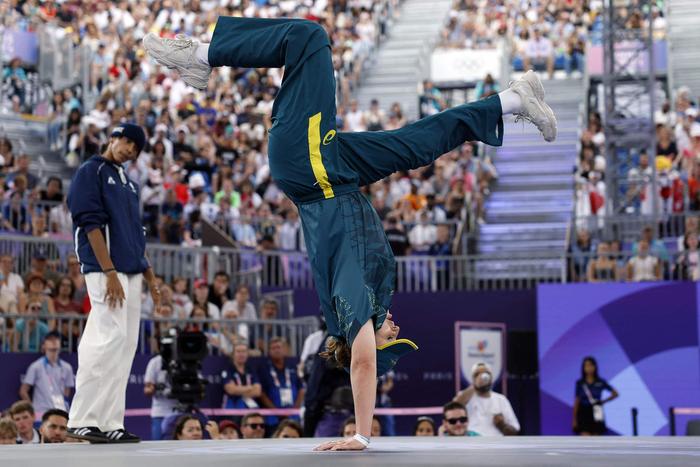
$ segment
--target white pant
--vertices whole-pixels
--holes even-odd
[[[118,273],[118,277],[124,291],[125,299],[120,308],[110,308],[105,301],[107,276],[102,273],[90,273],[84,276],[91,304],[91,310],[78,349],[78,368],[76,380],[76,392],[72,403],[68,425],[70,428],[87,427],[97,427],[103,431],[109,431],[124,428],[124,420],[126,389],[134,356],[138,343],[141,304],[142,274],[129,275]]]

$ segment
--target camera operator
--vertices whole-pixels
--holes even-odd
[[[163,367],[163,357],[159,354],[150,359],[147,365],[144,377],[144,394],[147,396],[152,396],[151,419],[151,440],[162,440],[162,423],[165,417],[173,414],[177,401],[169,398],[165,395],[170,389],[167,376],[167,372]]]
[[[493,374],[489,364],[479,362],[472,367],[472,378],[473,384],[458,393],[453,400],[466,407],[471,430],[482,436],[500,436],[517,435],[520,429],[520,425],[510,403],[506,397],[492,390],[493,380]]]

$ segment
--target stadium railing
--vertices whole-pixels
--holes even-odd
[[[258,340],[262,340],[262,348],[267,349],[271,337],[283,337],[288,343],[290,356],[299,357],[305,340],[308,336],[319,329],[319,321],[314,315],[290,319],[229,320],[225,319],[189,319],[153,317],[141,319],[137,354],[152,354],[158,351],[157,343],[154,339],[170,328],[187,329],[195,329],[203,331],[208,338],[210,355],[224,355],[214,343],[218,339],[227,339],[220,330],[225,329],[234,330],[238,337],[247,341],[251,349],[257,348]],[[41,322],[62,335],[62,350],[68,352],[76,352],[80,336],[84,328],[89,315],[66,314],[56,313],[43,315],[29,314],[0,314],[0,352],[16,352],[39,351],[43,334],[39,332],[33,332],[29,323],[33,320],[36,325]],[[27,323],[24,327],[23,336],[16,331],[16,322],[20,319]],[[254,336],[256,342],[251,342]]]

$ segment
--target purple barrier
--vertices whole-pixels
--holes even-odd
[[[672,406],[700,407],[700,366],[697,283],[672,283],[541,285],[538,290],[538,325],[542,435],[570,435],[575,382],[580,376],[581,363],[584,356],[591,355],[597,359],[601,376],[620,392],[620,398],[605,406],[607,427],[613,432],[626,435],[633,434],[630,413],[632,407],[639,408],[639,435],[668,435],[668,408]]]

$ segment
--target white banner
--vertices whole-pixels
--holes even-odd
[[[472,383],[471,371],[474,364],[482,362],[487,364],[493,369],[494,386],[500,385],[501,392],[505,392],[505,325],[501,323],[486,323],[456,322],[456,368],[457,372],[455,380],[458,385],[457,391],[465,388]]]
[[[447,82],[475,82],[483,79],[489,72],[497,82],[500,77],[502,51],[498,49],[436,49],[431,56],[431,80],[436,83]]]

